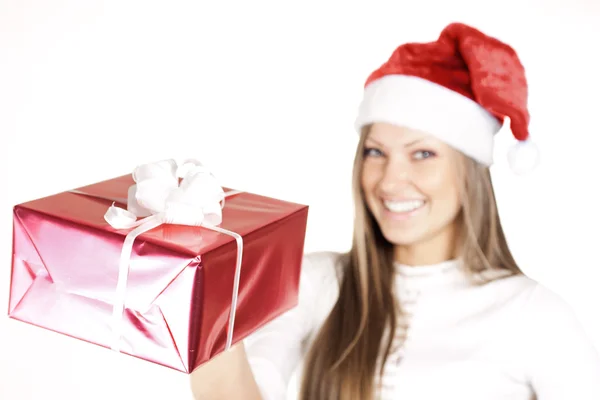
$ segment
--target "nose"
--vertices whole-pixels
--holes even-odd
[[[379,188],[385,193],[392,193],[398,190],[398,188],[407,184],[410,179],[410,168],[403,160],[389,160],[385,166],[379,184]]]

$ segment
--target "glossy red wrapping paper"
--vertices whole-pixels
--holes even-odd
[[[112,202],[99,197],[126,199],[128,187],[134,183],[129,175],[77,189],[92,196],[65,192],[15,206],[12,273],[10,290],[9,317],[108,348],[110,344],[112,306],[117,282],[120,253],[127,231],[115,230],[102,218]],[[174,225],[162,225],[136,238],[129,268],[121,352],[188,373],[225,349],[236,259],[236,243],[233,237],[204,228]],[[300,272],[308,212],[307,206],[243,192],[226,199],[221,227],[243,236],[243,257],[233,339],[235,343],[297,304]]]

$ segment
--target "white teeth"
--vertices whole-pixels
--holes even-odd
[[[424,200],[413,200],[409,201],[384,201],[384,204],[387,209],[393,212],[399,213],[412,211],[420,207],[424,204]]]

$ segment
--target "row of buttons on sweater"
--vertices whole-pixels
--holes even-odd
[[[400,290],[399,296],[401,300],[402,308],[402,316],[403,320],[398,323],[396,329],[392,345],[391,351],[389,355],[388,360],[384,368],[384,374],[379,385],[378,400],[387,400],[393,398],[393,394],[397,377],[399,367],[405,356],[406,347],[410,340],[410,331],[411,319],[413,315],[415,307],[421,295],[421,291],[416,289],[410,290]]]
[[[400,294],[400,298],[402,307],[402,318],[404,319],[404,323],[399,323],[396,329],[395,341],[394,345],[395,349],[390,356],[394,359],[395,364],[398,366],[403,359],[405,354],[405,348],[410,338],[410,330],[413,314],[414,316],[414,309],[416,306],[421,295],[421,291],[417,289],[412,289],[414,290],[407,289]]]

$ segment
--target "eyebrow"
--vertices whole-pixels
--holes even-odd
[[[420,139],[416,139],[404,145],[404,147],[408,147],[412,146],[417,143],[425,140],[425,138],[418,138]],[[370,137],[368,137],[365,142],[367,141],[371,141],[375,143],[377,145],[384,148],[387,147],[383,145],[383,144],[376,140]]]

